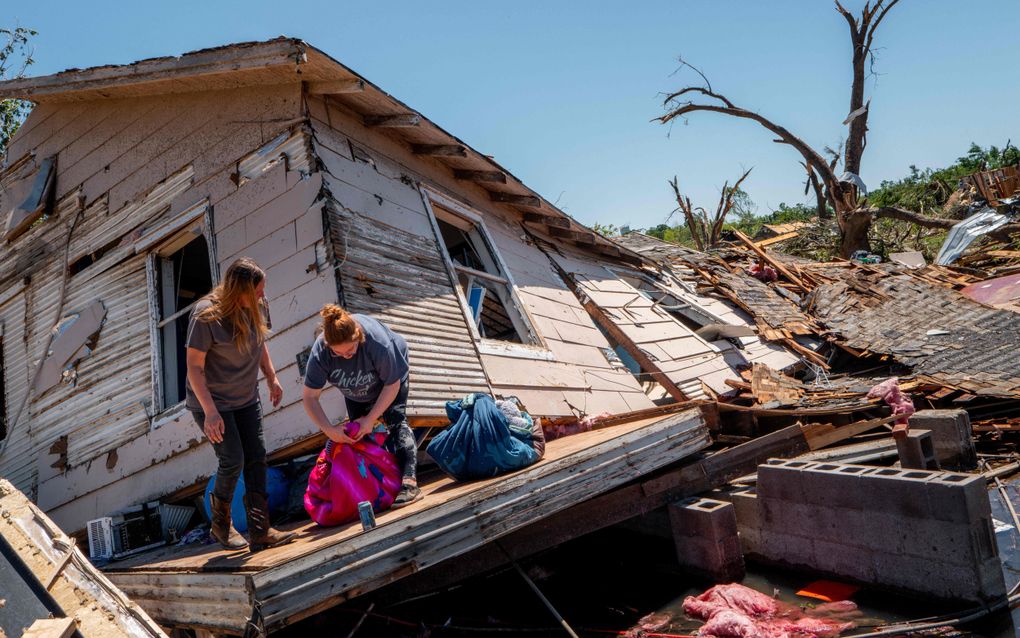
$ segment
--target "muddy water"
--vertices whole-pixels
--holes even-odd
[[[648,535],[647,525],[643,533],[623,528],[611,528],[565,544],[521,564],[548,599],[580,636],[587,638],[642,634],[630,632],[653,614],[657,628],[644,635],[664,637],[693,635],[702,623],[686,618],[681,608],[684,597],[700,594],[713,583],[695,579],[676,568],[672,542],[666,538]],[[405,638],[437,638],[443,636],[564,636],[568,635],[515,571],[511,569],[474,578],[447,590],[415,599],[395,602],[396,592],[392,589],[362,598],[293,626],[278,635],[299,638],[346,637],[372,601],[376,604],[356,633],[356,637]],[[867,632],[868,627],[950,613],[951,608],[865,589],[852,596],[862,611],[861,628],[851,633]],[[796,605],[810,605],[813,600],[795,594],[815,578],[811,576],[751,565],[743,584]],[[1020,581],[1020,536],[997,490],[990,491],[993,517],[1000,522],[996,535],[1008,589]],[[1020,637],[1020,609],[1011,614],[1003,612],[963,631],[944,634],[991,638]],[[1015,507],[1020,511],[1020,476],[1007,482],[1007,490]]]
[[[647,636],[691,636],[702,623],[685,618],[681,606],[685,596],[700,594],[713,584],[690,577],[676,567],[672,542],[615,527],[565,544],[548,553],[521,563],[550,601],[580,636],[589,637],[623,635],[640,624],[640,620],[652,613],[665,622]],[[480,636],[563,636],[567,635],[515,571],[510,570],[473,579],[444,592],[402,603],[379,601],[355,636],[401,637]],[[947,613],[946,608],[864,589],[853,597],[865,615],[860,624],[865,627]],[[811,576],[752,566],[743,584],[795,605],[810,605],[813,599],[797,596],[796,592],[813,580]],[[371,599],[366,598],[291,628],[285,635],[306,638],[313,632],[317,636],[346,636]],[[1004,634],[1001,619],[985,636],[1012,636],[1011,628]]]

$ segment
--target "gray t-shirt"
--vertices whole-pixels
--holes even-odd
[[[212,301],[202,300],[195,305],[189,323],[186,343],[187,347],[206,352],[205,377],[209,391],[218,410],[229,411],[251,406],[259,400],[257,381],[262,350],[258,335],[253,332],[250,339],[251,347],[247,352],[240,351],[234,342],[232,329],[217,321],[198,321],[195,317],[202,310],[211,306]],[[186,408],[191,411],[202,412],[202,408],[188,380],[186,384]]]
[[[322,334],[317,338],[312,348],[306,370],[304,382],[307,387],[314,389],[323,389],[328,382],[337,387],[346,398],[361,403],[373,402],[378,398],[383,386],[405,380],[409,373],[407,344],[405,340],[376,319],[363,314],[352,314],[365,335],[365,342],[359,345],[351,360],[338,356],[326,345]]]

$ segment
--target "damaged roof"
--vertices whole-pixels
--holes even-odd
[[[886,354],[911,367],[916,374],[977,395],[1020,396],[1020,360],[1017,356],[1017,337],[1020,333],[1020,314],[984,305],[951,288],[935,285],[893,266],[845,271],[844,279],[818,286],[808,299],[808,307],[817,319],[850,347],[870,352]]]
[[[172,93],[230,89],[248,86],[302,82],[310,94],[324,96],[358,114],[367,127],[380,128],[411,146],[413,154],[434,159],[452,169],[456,178],[475,182],[488,191],[491,201],[514,208],[530,224],[558,239],[605,256],[635,264],[643,262],[639,255],[619,246],[573,219],[526,185],[488,155],[479,152],[332,57],[298,38],[281,37],[266,41],[245,42],[193,51],[176,56],[157,57],[122,65],[106,65],[83,69],[70,69],[46,76],[22,78],[0,82],[0,99],[18,98],[41,104],[102,99],[131,98]]]
[[[727,246],[705,253],[663,242],[653,237],[632,233],[616,241],[662,262],[687,265],[695,271],[702,282],[739,305],[756,319],[761,336],[779,340],[784,333],[800,336],[812,333],[860,355],[885,355],[911,368],[916,377],[980,396],[1020,397],[1020,359],[1016,357],[1017,337],[1020,333],[1020,314],[981,303],[955,289],[969,282],[966,278],[936,265],[912,270],[899,264],[860,265],[849,262],[811,263],[774,254],[765,255],[772,264],[782,264],[796,272],[804,288],[779,281],[765,284],[747,273],[746,268],[760,257],[738,245]],[[788,338],[783,341],[795,348],[797,343]]]

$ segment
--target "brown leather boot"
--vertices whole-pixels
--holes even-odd
[[[244,500],[246,507],[247,514],[250,551],[255,552],[291,541],[295,536],[295,532],[281,532],[273,529],[270,524],[268,502],[265,494],[245,494]]]
[[[210,492],[210,499],[212,518],[210,533],[213,538],[219,542],[224,549],[231,550],[239,550],[248,547],[248,543],[233,527],[231,519],[231,501],[222,501],[214,494]]]

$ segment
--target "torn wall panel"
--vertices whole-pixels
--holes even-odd
[[[587,262],[575,256],[555,254],[552,258],[634,347],[647,351],[658,350],[649,363],[676,387],[682,385],[695,392],[687,398],[706,398],[704,392],[690,381],[711,374],[711,386],[714,392],[724,388],[724,378],[739,379],[716,349],[610,270],[594,262]],[[713,361],[714,367],[707,368],[687,365],[681,362],[702,359]],[[659,321],[648,321],[657,316]]]

